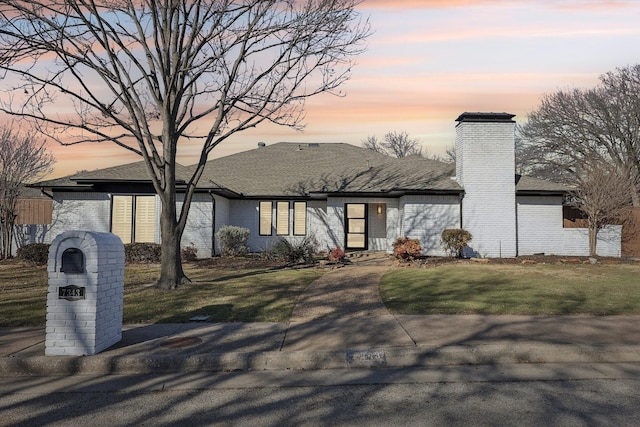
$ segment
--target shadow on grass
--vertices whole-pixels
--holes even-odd
[[[233,313],[234,311],[234,304],[212,304],[210,305],[204,306],[197,309],[175,314],[161,319],[156,323],[182,323],[189,322],[191,318],[204,317],[202,322],[224,322],[234,317]]]

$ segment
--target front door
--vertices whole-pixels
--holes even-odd
[[[346,216],[345,214],[345,223],[346,237],[345,248],[348,250],[366,250],[367,248],[368,237],[367,232],[367,204],[361,203],[349,203],[345,205]]]

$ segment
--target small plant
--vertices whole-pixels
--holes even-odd
[[[328,260],[332,262],[342,262],[346,256],[345,251],[338,247],[330,251],[328,256]]]
[[[161,245],[156,243],[130,243],[124,245],[125,261],[127,263],[159,263],[161,260]]]
[[[229,257],[242,256],[247,254],[249,250],[247,243],[250,235],[250,230],[246,228],[226,225],[220,228],[215,235],[222,256]]]
[[[419,239],[411,239],[407,237],[403,237],[396,239],[393,245],[393,253],[396,258],[406,261],[414,259],[421,256],[422,248]]]
[[[309,263],[315,262],[315,257],[317,250],[317,243],[314,237],[308,236],[301,240],[290,241],[284,238],[280,238],[272,248],[272,252],[277,259],[280,259],[290,263],[304,262]]]
[[[463,257],[464,248],[472,239],[471,233],[463,229],[444,229],[441,236],[442,244],[446,252],[451,256]]]
[[[49,244],[41,243],[31,243],[33,244],[28,244],[17,249],[17,258],[29,263],[37,265],[44,265],[48,263]]]
[[[198,251],[196,247],[192,244],[188,246],[181,249],[181,258],[183,261],[190,262],[197,260],[197,253]]]

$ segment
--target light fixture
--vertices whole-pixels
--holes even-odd
[[[377,207],[377,214],[380,215],[382,214],[383,210],[382,204],[378,204]]]

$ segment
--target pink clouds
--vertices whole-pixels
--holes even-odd
[[[569,86],[589,87],[596,84],[598,75],[618,67],[639,61],[635,53],[640,42],[640,1],[543,0],[365,0],[358,8],[370,17],[374,32],[368,43],[370,49],[359,58],[350,81],[343,87],[347,97],[340,98],[324,95],[309,100],[306,105],[306,127],[303,133],[266,124],[233,137],[213,151],[212,156],[217,157],[256,147],[258,141],[344,142],[358,145],[368,135],[403,130],[420,139],[431,152],[441,153],[454,142],[454,119],[463,111],[503,111],[516,114],[519,122],[526,120],[526,114],[536,107],[542,95]],[[106,145],[57,147],[58,176],[80,169],[93,169],[138,159],[121,149]],[[194,163],[197,149],[191,145],[181,148],[183,155],[180,160],[184,164]]]

